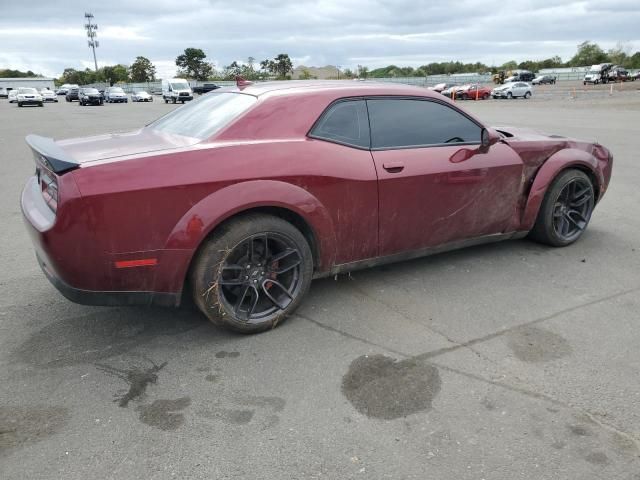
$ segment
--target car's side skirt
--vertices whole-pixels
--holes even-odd
[[[451,251],[467,247],[497,242],[505,240],[524,238],[529,232],[527,231],[517,231],[508,233],[487,235],[468,239],[452,241],[441,245],[379,257],[370,258],[333,266],[330,270],[322,272],[316,272],[313,278],[320,278],[378,266],[386,264],[404,261]]]

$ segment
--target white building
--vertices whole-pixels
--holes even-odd
[[[4,88],[15,89],[22,87],[29,87],[36,88],[39,90],[45,88],[54,89],[54,80],[49,78],[25,77],[23,78],[0,78],[0,88]]]

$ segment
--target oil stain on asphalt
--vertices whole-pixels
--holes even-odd
[[[433,400],[439,393],[441,386],[441,381],[438,369],[431,364],[414,359],[410,359],[399,361],[383,355],[366,355],[357,358],[352,362],[348,371],[344,376],[342,382],[342,392],[351,403],[357,411],[369,417],[388,420],[395,419],[431,409]]]
[[[58,432],[65,426],[69,419],[69,411],[63,407],[5,407],[0,407],[0,456],[9,450],[33,443],[43,439]]]
[[[142,422],[150,426],[166,431],[175,430],[184,424],[185,419],[183,414],[180,411],[188,407],[191,403],[190,397],[183,397],[173,400],[167,400],[163,399],[155,401],[149,405],[139,405],[136,409],[139,413],[139,417]]]
[[[144,369],[133,367],[129,369],[118,369],[108,365],[97,364],[96,367],[110,375],[118,377],[128,383],[129,388],[123,395],[115,394],[116,399],[114,400],[119,406],[124,408],[128,406],[129,402],[133,400],[138,399],[143,396],[149,384],[153,384],[157,383],[158,377],[158,372],[167,365],[167,361],[159,365],[153,364],[150,368]]]
[[[522,327],[514,330],[508,333],[507,340],[508,345],[518,359],[524,362],[533,363],[556,360],[572,354],[572,349],[568,342],[561,336],[548,330],[536,327]]]

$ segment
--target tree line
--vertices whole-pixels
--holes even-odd
[[[597,43],[586,41],[578,45],[576,54],[565,63],[558,55],[542,60],[509,61],[501,65],[487,65],[481,62],[467,63],[456,61],[429,63],[416,68],[391,65],[370,70],[367,66],[359,65],[354,71],[348,68],[341,70],[336,69],[336,77],[347,78],[423,77],[429,75],[480,72],[497,72],[501,70],[525,69],[536,72],[542,69],[585,66],[609,62],[633,69],[640,69],[640,51],[631,54],[631,49],[620,42],[615,48],[605,51]],[[249,57],[243,62],[235,61],[218,69],[208,60],[204,50],[197,48],[188,48],[174,60],[177,68],[176,76],[200,81],[209,80],[233,80],[238,75],[250,80],[278,79],[283,80],[290,79],[293,73],[293,64],[288,54],[282,52],[271,59],[266,59],[258,62],[254,57]],[[100,68],[97,72],[91,69],[79,70],[67,67],[57,82],[84,85],[94,83],[145,82],[156,80],[156,68],[148,58],[139,55],[130,66],[119,64]],[[0,70],[0,77],[40,76],[30,71],[24,73],[17,70]],[[299,77],[305,79],[313,78],[307,70],[303,69]]]
[[[527,60],[520,62],[513,60],[497,66],[490,66],[479,62],[473,63],[463,63],[456,61],[430,63],[416,68],[410,67],[400,67],[393,65],[376,69],[370,71],[365,67],[361,67],[353,74],[358,76],[375,78],[420,76],[462,73],[488,72],[495,73],[502,70],[524,69],[536,72],[542,69],[573,67],[581,67],[604,63],[613,63],[629,69],[640,69],[640,51],[631,54],[629,48],[620,43],[614,48],[605,51],[598,44],[586,41],[578,45],[576,54],[565,63],[558,55],[542,60]]]

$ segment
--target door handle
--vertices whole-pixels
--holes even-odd
[[[392,173],[396,173],[401,172],[404,168],[404,164],[400,161],[390,161],[388,162],[384,162],[383,164],[383,168],[389,172]]]

